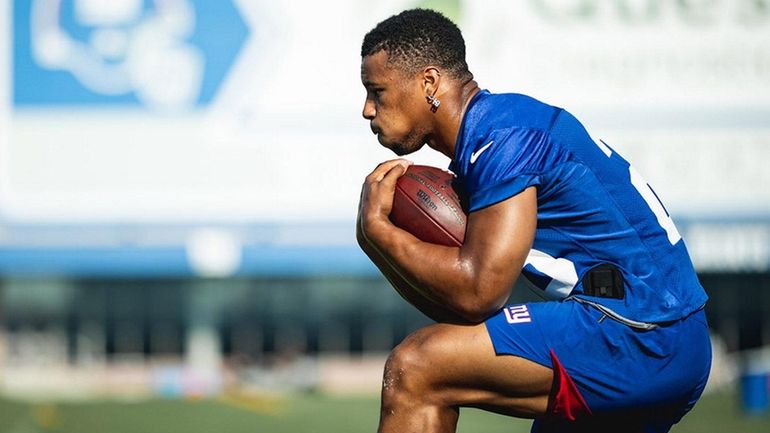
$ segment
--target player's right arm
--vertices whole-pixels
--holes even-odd
[[[534,238],[537,215],[537,200],[535,187],[530,187],[513,196],[469,214],[464,245],[460,247],[448,247],[424,242],[392,224],[389,220],[396,180],[405,172],[407,164],[396,161],[390,161],[382,164],[369,175],[363,187],[359,215],[361,235],[377,251],[425,298],[448,309],[468,322],[477,323],[484,320],[504,305],[529,253]]]
[[[400,296],[428,317],[436,322],[445,323],[465,324],[470,323],[453,311],[430,300],[402,275],[398,271],[374,246],[369,243],[363,235],[359,221],[357,225],[357,236],[358,244],[364,252],[377,267]]]
[[[393,262],[389,262],[385,255],[380,251],[366,238],[363,226],[360,211],[356,223],[356,235],[358,244],[362,250],[370,259],[385,277],[400,296],[428,317],[437,322],[445,323],[468,324],[467,320],[463,318],[455,312],[431,300],[403,275]],[[407,162],[402,160],[399,164]]]

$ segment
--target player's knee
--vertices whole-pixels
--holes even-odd
[[[420,356],[419,349],[416,345],[405,342],[395,348],[390,355],[385,365],[385,369],[383,379],[383,391],[397,391],[402,392],[410,390],[418,385],[421,376],[424,370],[423,361]]]
[[[408,337],[392,351],[386,363],[383,379],[383,398],[407,394],[425,394],[430,383],[431,359],[428,338],[429,331],[420,330]]]

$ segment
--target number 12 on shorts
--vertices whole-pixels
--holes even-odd
[[[526,305],[517,305],[515,306],[509,306],[504,308],[504,314],[508,323],[510,324],[525,323],[531,322],[531,318],[530,314]]]

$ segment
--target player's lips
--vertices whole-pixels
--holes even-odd
[[[377,135],[381,133],[381,130],[378,128],[372,125],[370,125],[370,129],[371,129],[374,135]]]

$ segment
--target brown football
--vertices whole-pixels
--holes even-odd
[[[413,164],[397,182],[390,219],[397,226],[411,233],[422,241],[449,246],[459,246],[463,244],[467,218],[462,209],[458,195],[451,185],[454,177],[450,172],[433,167]]]

